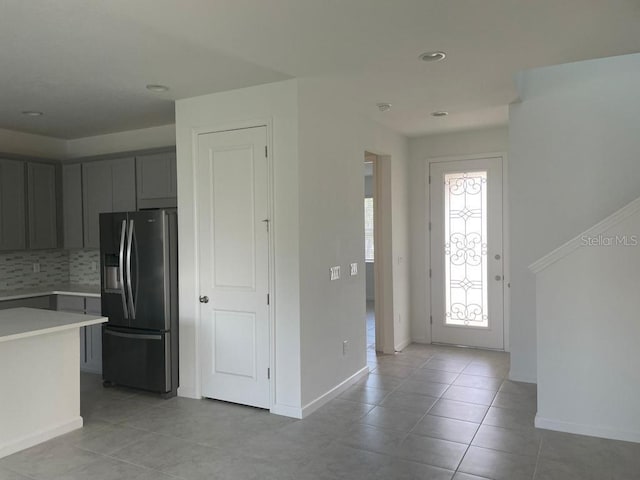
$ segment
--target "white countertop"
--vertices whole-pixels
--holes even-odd
[[[12,300],[19,299],[52,295],[64,295],[88,297],[100,298],[100,286],[92,286],[72,284],[65,284],[46,287],[42,287],[26,289],[0,291],[0,301]]]
[[[67,330],[96,324],[105,323],[109,320],[105,317],[29,308],[15,308],[15,309],[0,310],[0,343],[8,341]]]

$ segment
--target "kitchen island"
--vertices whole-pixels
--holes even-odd
[[[27,308],[0,310],[0,458],[63,434],[82,427],[83,421],[80,415],[80,345],[79,328],[107,322],[105,317]]]

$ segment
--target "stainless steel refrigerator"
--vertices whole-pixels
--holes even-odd
[[[100,253],[102,314],[109,319],[102,331],[103,379],[105,385],[122,385],[160,393],[166,396],[175,396],[178,386],[178,305],[177,282],[177,217],[174,209],[100,214]]]

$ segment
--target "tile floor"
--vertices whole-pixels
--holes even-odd
[[[82,375],[82,411],[86,428],[0,460],[0,480],[49,479],[241,479],[318,479],[325,480],[348,479],[422,479],[445,480],[518,479],[599,480],[640,478],[640,444],[610,441],[533,429],[536,386],[505,381],[509,359],[506,354],[414,344],[395,356],[377,356],[369,350],[371,375],[301,422],[254,409],[210,400],[163,399],[122,389],[102,389],[99,376]]]

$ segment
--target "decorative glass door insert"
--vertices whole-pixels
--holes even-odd
[[[445,227],[444,242],[445,268],[445,324],[450,325],[461,325],[488,328],[487,260],[487,171],[452,173],[444,174],[444,193],[445,197],[444,208]]]
[[[429,169],[430,239],[430,320],[432,342],[497,349],[504,349],[504,295],[502,245],[502,157],[497,157],[430,162]]]

